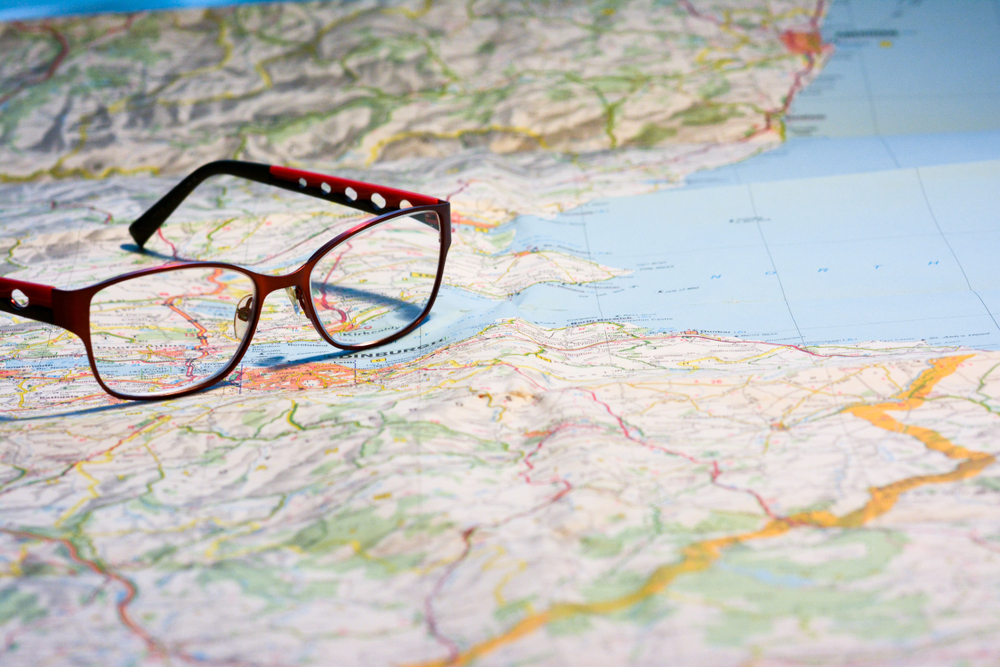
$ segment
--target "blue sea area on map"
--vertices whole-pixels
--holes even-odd
[[[871,136],[838,138],[824,137],[793,138],[780,147],[736,164],[694,174],[687,181],[687,187],[696,188],[846,174],[992,160],[1000,158],[1000,129],[995,130],[911,135]]]
[[[547,285],[534,287],[513,299],[521,315],[548,326],[563,326],[578,319],[620,319],[661,331],[698,330],[722,335],[800,344],[830,344],[874,340],[925,340],[932,343],[1000,347],[1000,330],[993,318],[1000,313],[1000,275],[994,268],[1000,245],[996,211],[1000,210],[1000,161],[974,163],[696,189],[682,189],[594,203],[552,220],[529,218],[516,221],[517,239],[512,250],[562,249],[632,273],[603,283],[580,286]],[[630,220],[630,233],[621,233],[620,220]]]
[[[59,0],[47,2],[39,2],[31,0],[0,0],[0,21],[24,20],[67,15],[155,10],[214,7],[268,1],[268,0],[94,0]]]
[[[822,27],[823,39],[835,48],[820,74],[796,96],[788,118],[789,136],[851,137],[876,135],[925,134],[998,130],[1000,110],[1000,4],[984,0],[901,2],[893,0],[838,0],[831,3]]]

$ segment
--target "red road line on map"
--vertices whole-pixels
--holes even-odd
[[[609,415],[616,419],[625,437],[629,440],[645,447],[683,458],[697,465],[711,465],[710,476],[712,484],[726,490],[748,494],[754,497],[758,504],[769,518],[774,519],[780,518],[771,510],[768,504],[758,492],[748,488],[740,488],[720,483],[718,479],[722,473],[717,460],[702,461],[693,456],[674,450],[670,450],[661,446],[649,444],[631,435],[629,428],[621,417],[615,414],[607,404],[597,398],[594,390],[582,390],[586,393],[590,394],[594,401],[605,408]]]
[[[14,90],[0,97],[1,106],[28,87],[42,83],[50,79],[69,53],[69,44],[65,37],[48,23],[44,23],[40,26],[30,26],[16,20],[13,25],[24,32],[47,32],[54,37],[60,45],[60,50],[42,75],[24,83]]]
[[[76,546],[68,539],[47,536],[29,531],[0,528],[0,533],[4,533],[16,538],[56,543],[66,548],[71,561],[123,586],[127,595],[116,603],[118,618],[126,628],[142,640],[155,659],[170,656],[177,657],[189,663],[205,664],[210,663],[231,665],[244,664],[231,659],[218,660],[207,660],[196,657],[184,651],[170,651],[132,619],[128,608],[137,596],[137,589],[129,579],[103,566],[95,560],[89,560],[81,556]]]
[[[65,209],[72,209],[81,208],[90,210],[105,216],[105,224],[110,224],[113,220],[113,215],[109,212],[90,205],[70,204],[72,205],[63,205],[55,200],[50,200],[50,210]]]
[[[201,358],[207,356],[207,351],[208,343],[206,334],[207,330],[188,314],[176,307],[173,303],[176,299],[182,297],[171,297],[164,302],[166,306],[186,320],[196,328],[200,343],[199,347],[202,352]],[[216,289],[208,294],[213,295],[218,294],[225,289],[225,284],[218,282],[217,278],[222,275],[222,269],[216,268],[213,273],[209,276],[208,281],[216,284]],[[188,369],[193,373],[190,363],[195,360],[187,360]]]
[[[460,653],[460,647],[450,638],[440,632],[433,607],[433,600],[440,592],[447,580],[457,568],[466,558],[471,550],[471,537],[477,527],[472,527],[462,531],[462,538],[465,544],[462,554],[449,565],[436,583],[432,591],[425,599],[424,605],[428,628],[431,635],[449,651],[449,660],[456,661]]]
[[[477,179],[470,179],[472,180],[460,181],[461,185],[462,184],[460,188],[452,192],[445,197],[445,201],[450,201],[452,197],[456,196],[466,190]]]
[[[688,13],[694,18],[700,19],[712,23],[717,26],[721,26],[722,22],[713,16],[706,14],[704,14],[695,9],[689,0],[680,0],[679,4],[681,4]]]
[[[731,491],[749,494],[754,497],[758,504],[768,517],[772,519],[780,519],[781,517],[775,514],[768,504],[759,493],[749,488],[742,488],[724,484],[718,482],[718,478],[723,474],[716,459],[711,462],[712,467],[711,476],[711,482],[720,488]]]
[[[582,393],[589,394],[593,401],[603,407],[610,416],[616,420],[624,436],[628,439],[639,444],[643,444],[640,441],[631,435],[629,427],[625,424],[622,418],[614,413],[608,404],[598,399],[594,390],[589,390],[581,389]]]
[[[548,480],[544,482],[536,481],[532,480],[530,473],[536,469],[530,458],[541,450],[546,440],[567,427],[574,426],[584,429],[596,427],[585,425],[569,423],[563,424],[549,431],[539,442],[534,449],[525,456],[523,460],[529,471],[519,474],[524,478],[526,483],[530,485],[537,485],[541,484],[548,485],[558,484],[564,487],[547,501],[546,505],[555,503],[571,491],[573,487],[567,480],[559,477],[552,477]]]
[[[221,268],[216,268],[214,272],[207,278],[208,282],[212,282],[216,285],[216,289],[209,294],[212,295],[216,295],[220,293],[225,290],[226,286],[225,284],[218,281],[218,279],[222,274],[223,272]]]
[[[76,546],[68,539],[51,537],[27,531],[0,528],[0,532],[22,539],[35,540],[60,544],[65,547],[72,561],[89,569],[97,574],[120,584],[125,588],[126,596],[118,602],[116,606],[119,618],[123,625],[142,640],[150,651],[157,655],[164,655],[165,649],[130,617],[128,607],[135,598],[137,592],[134,584],[126,578],[102,566],[97,562],[83,558],[79,553]]]
[[[863,355],[835,354],[823,354],[811,351],[801,346],[792,344],[748,339],[731,339],[734,344],[752,344],[793,349],[812,356],[822,358],[863,358]],[[678,338],[695,338],[719,342],[730,342],[725,339],[696,333],[681,333],[677,334],[668,334],[660,336],[645,336],[641,338],[633,338],[643,341],[666,340]],[[619,341],[610,341],[606,340],[575,347],[559,347],[547,341],[543,344],[548,348],[563,352],[573,352],[611,344]],[[450,348],[460,347],[464,345],[470,346],[475,342],[474,338],[453,344]],[[529,339],[533,343],[541,345],[542,343]]]
[[[157,234],[161,240],[162,240],[170,246],[173,258],[175,259],[179,259],[178,255],[178,251],[175,245],[170,241],[166,237],[163,233],[162,229],[158,229]]]
[[[800,352],[813,356],[823,358],[831,358],[835,357],[848,358],[856,358],[858,359],[865,358],[861,355],[833,354],[822,354],[816,353],[798,345],[746,339],[736,339],[740,343],[747,343],[794,349]],[[700,334],[672,334],[663,338],[695,338],[720,342],[724,340]],[[650,337],[647,339],[654,339],[660,337]]]
[[[784,104],[779,110],[781,114],[785,114],[789,109],[796,94],[802,89],[804,77],[810,74],[815,66],[814,54],[808,53],[805,55],[807,62],[806,69],[796,72],[792,87],[786,96]],[[809,25],[814,31],[818,31],[819,27],[819,18],[823,13],[826,0],[819,0],[816,5],[816,9],[810,19]],[[770,130],[772,114],[770,112],[765,115],[766,121],[765,131]]]
[[[169,309],[180,316],[196,329],[199,344],[197,348],[201,352],[200,356],[195,359],[184,359],[184,365],[187,370],[187,377],[193,377],[194,373],[194,369],[193,365],[196,360],[205,358],[209,353],[208,349],[207,330],[199,322],[173,304],[181,296],[168,298],[164,301],[164,305]],[[208,294],[214,295],[219,293],[225,289],[225,285],[216,280],[222,273],[222,269],[216,268],[207,281],[216,284],[216,289]],[[150,382],[149,384],[160,386],[160,382]]]
[[[131,29],[131,27],[135,19],[135,14],[129,14],[122,25],[111,28],[108,29],[100,39],[106,39],[106,38],[121,32],[126,32]]]
[[[172,304],[175,298],[170,298],[164,303],[167,307],[187,321],[196,328],[199,341],[198,348],[202,354],[197,359],[203,359],[208,353],[206,349],[208,345],[207,338],[207,330],[189,315]],[[196,359],[187,359],[183,362],[187,370],[187,377],[194,377],[194,368],[193,363]]]
[[[477,525],[466,529],[461,534],[466,547],[460,556],[448,566],[443,574],[437,581],[433,590],[427,597],[424,605],[428,628],[431,635],[448,650],[450,661],[455,662],[461,654],[461,649],[453,640],[439,631],[433,607],[433,600],[440,592],[447,580],[467,557],[471,550],[471,537],[481,526]],[[534,449],[525,456],[523,460],[529,470],[520,474],[528,485],[547,484],[560,484],[563,488],[540,505],[511,515],[489,527],[496,528],[517,519],[534,513],[557,502],[571,491],[573,487],[567,480],[555,476],[544,483],[532,480],[530,474],[535,468],[529,458],[540,451],[545,441],[567,425],[563,424],[549,431],[539,442]]]
[[[810,20],[810,26],[815,30],[819,30],[819,20],[823,13],[826,4],[826,0],[819,0],[817,3],[816,8]]]
[[[977,535],[973,532],[969,537],[972,542],[989,551],[996,553],[1000,553],[1000,545],[996,544],[992,544]]]

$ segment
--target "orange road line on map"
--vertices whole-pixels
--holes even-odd
[[[958,481],[975,475],[996,461],[995,456],[981,452],[975,452],[954,444],[937,432],[927,428],[905,425],[887,415],[887,411],[909,411],[921,406],[936,384],[956,371],[960,364],[974,355],[939,358],[907,388],[883,403],[851,405],[843,410],[889,432],[902,433],[913,437],[930,449],[962,462],[952,472],[911,477],[884,486],[869,488],[870,500],[860,509],[839,517],[825,511],[803,512],[769,521],[763,528],[747,533],[695,543],[681,550],[682,558],[679,562],[657,568],[639,589],[623,597],[592,603],[556,603],[547,610],[529,615],[503,633],[473,646],[453,658],[413,664],[409,667],[446,667],[467,664],[503,646],[514,642],[553,622],[581,614],[608,614],[624,610],[666,589],[678,576],[707,570],[720,556],[723,549],[737,543],[778,536],[798,527],[831,528],[853,528],[861,526],[889,511],[904,492],[925,485]]]

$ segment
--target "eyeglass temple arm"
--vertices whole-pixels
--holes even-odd
[[[54,288],[49,286],[6,278],[0,278],[0,311],[41,322],[52,324],[57,324],[53,306],[53,296]],[[14,298],[14,291],[20,292],[17,302]]]
[[[378,185],[277,166],[230,160],[223,160],[205,164],[194,171],[158,201],[147,211],[130,225],[129,230],[137,245],[141,248],[192,191],[207,178],[217,175],[230,175],[308,195],[372,214],[379,214],[404,208],[407,202],[410,206],[435,205],[443,202],[436,198]],[[385,202],[380,206],[372,200],[378,194]]]

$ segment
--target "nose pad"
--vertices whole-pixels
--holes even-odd
[[[247,295],[242,298],[238,304],[234,318],[234,334],[238,340],[242,340],[247,332],[253,307],[253,295]]]
[[[289,287],[285,288],[285,292],[291,304],[296,315],[301,314],[304,307],[302,291],[298,286],[294,287]]]

